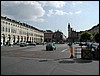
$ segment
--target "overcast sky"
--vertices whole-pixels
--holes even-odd
[[[91,28],[95,25],[99,23],[99,1],[1,1],[1,15],[3,16],[7,16],[9,18],[26,23],[35,27],[42,30],[50,30],[54,31],[59,30],[64,33],[64,35],[68,36],[68,23],[70,23],[72,28],[77,31],[82,31],[87,30]]]

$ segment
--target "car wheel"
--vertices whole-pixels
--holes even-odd
[[[48,48],[46,46],[46,51],[48,51]]]
[[[55,48],[51,48],[52,52],[54,49]]]

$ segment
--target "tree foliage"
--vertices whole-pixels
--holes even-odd
[[[86,42],[87,41],[91,41],[92,37],[92,34],[88,32],[84,32],[81,34],[80,41]]]
[[[99,33],[97,33],[94,38],[95,38],[95,41],[98,42],[99,42]]]

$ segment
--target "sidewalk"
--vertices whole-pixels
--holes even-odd
[[[1,59],[1,75],[99,75],[99,61],[95,61],[85,60],[85,61],[78,59],[66,59],[68,58],[64,59],[44,59],[34,58],[30,58],[14,57],[6,57],[2,56]]]

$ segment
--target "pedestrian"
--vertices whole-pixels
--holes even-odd
[[[73,57],[74,49],[72,45],[72,43],[68,46],[70,47],[70,51],[71,55],[70,58],[73,58],[74,56]]]

